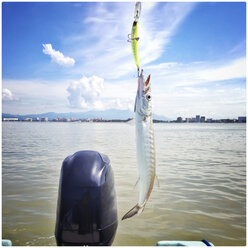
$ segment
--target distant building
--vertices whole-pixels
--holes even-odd
[[[205,122],[205,116],[201,116],[200,121],[201,122]]]
[[[238,117],[238,122],[241,123],[246,123],[246,116],[242,117]]]
[[[33,118],[33,121],[39,121],[39,117],[35,117],[37,118]]]
[[[212,118],[208,118],[207,121],[209,123],[213,122],[213,119]]]
[[[24,121],[28,122],[32,122],[32,118],[25,118]]]
[[[48,122],[48,117],[45,117],[41,118],[41,121],[44,122]]]
[[[183,120],[182,117],[177,117],[177,121],[175,121],[180,123],[184,121]]]
[[[17,118],[3,118],[3,121],[19,121],[19,119]]]
[[[187,118],[185,119],[186,123],[188,123],[192,121],[192,119],[191,118]]]
[[[200,115],[196,115],[196,122],[200,122]]]

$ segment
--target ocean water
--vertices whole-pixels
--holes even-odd
[[[65,157],[79,150],[96,150],[109,156],[115,177],[119,223],[116,236],[113,245],[155,245],[158,240],[200,240],[204,238],[217,245],[232,246],[242,246],[246,244],[246,124],[177,124],[167,123],[154,125],[157,168],[159,184],[155,181],[154,189],[144,211],[140,216],[121,221],[122,216],[137,203],[139,189],[133,190],[138,177],[136,161],[135,138],[135,126],[125,123],[12,123],[2,122],[2,237],[8,239],[12,239],[13,245],[30,246],[43,246],[56,245],[54,234],[58,188],[61,164]]]

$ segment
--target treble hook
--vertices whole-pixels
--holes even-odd
[[[133,40],[137,40],[138,42],[139,38],[140,37],[131,38],[131,34],[128,34],[128,38],[127,42],[131,42]]]

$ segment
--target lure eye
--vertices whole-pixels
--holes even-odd
[[[149,102],[151,99],[151,95],[147,94],[149,95],[146,95],[146,98]]]

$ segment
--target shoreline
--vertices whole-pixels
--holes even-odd
[[[44,123],[52,123],[50,122],[57,123],[127,123],[132,121],[134,119],[128,119],[124,120],[118,119],[108,120],[90,119],[92,120],[48,120],[44,121],[40,120],[2,120],[2,122],[25,122]],[[233,120],[229,119],[214,120],[209,122],[208,121],[202,122],[190,122],[182,121],[184,122],[172,121],[167,121],[153,119],[153,123],[166,123],[171,124],[169,123],[184,124],[205,124],[220,123],[218,124],[225,123],[240,124],[244,124],[247,122],[239,122],[238,120],[234,119]]]

